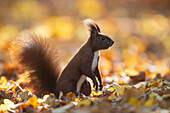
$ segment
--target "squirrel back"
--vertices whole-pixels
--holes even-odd
[[[33,33],[26,33],[21,35],[18,38],[13,41],[12,45],[14,49],[12,50],[13,54],[14,60],[18,61],[24,68],[30,72],[29,78],[31,79],[31,84],[32,84],[37,95],[39,95],[39,96],[45,93],[55,93],[56,85],[56,81],[58,78],[60,73],[60,69],[58,56],[56,46],[55,48],[55,44],[50,44],[53,42]]]

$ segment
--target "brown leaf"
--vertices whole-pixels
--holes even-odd
[[[145,73],[146,72],[142,71],[138,74],[140,75],[134,76],[129,76],[131,80],[130,84],[131,82],[131,84],[135,84],[142,81],[145,81],[145,76],[146,78]]]
[[[4,91],[0,91],[0,96],[3,98],[11,99],[13,94],[12,92],[8,92],[8,93]]]
[[[21,99],[24,100],[28,98],[28,92],[26,91],[24,92],[23,92],[19,94]]]

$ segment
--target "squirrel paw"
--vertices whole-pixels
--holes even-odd
[[[93,86],[97,92],[98,90],[98,82],[96,82],[98,81],[94,82],[94,86]]]
[[[103,85],[101,84],[99,85],[100,89],[98,90],[102,91]]]

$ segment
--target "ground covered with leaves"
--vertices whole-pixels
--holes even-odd
[[[107,78],[102,76],[105,85],[102,91],[97,92],[93,90],[90,96],[86,96],[82,94],[80,94],[76,97],[74,93],[68,93],[65,98],[61,98],[62,94],[61,92],[58,100],[53,93],[45,95],[41,98],[34,95],[34,90],[30,86],[32,85],[27,84],[29,80],[24,80],[26,75],[30,73],[24,72],[19,65],[15,65],[14,63],[4,62],[5,67],[0,78],[0,112],[27,112],[31,113],[36,112],[42,112],[63,113],[67,112],[72,113],[81,113],[79,112],[88,113],[109,113],[113,112],[118,113],[122,112],[131,113],[138,112],[147,113],[151,112],[162,113],[169,113],[170,107],[170,74],[168,73],[162,77],[158,74],[153,78],[146,78],[146,72],[142,71],[138,75],[134,76],[126,76],[125,78],[129,77],[128,82],[124,83],[120,81],[118,82],[110,82]],[[13,77],[13,80],[9,80],[10,77]],[[109,75],[106,76],[109,77]]]

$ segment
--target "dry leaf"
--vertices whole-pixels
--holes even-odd
[[[80,101],[79,100],[79,104],[78,102],[77,107],[88,106],[90,106],[92,103],[92,101],[88,99]]]
[[[19,94],[21,99],[24,100],[28,98],[28,91],[25,91]]]
[[[143,71],[138,74],[140,75],[134,76],[129,76],[131,80],[131,83],[134,84],[139,83],[137,82],[145,81],[145,76],[146,78],[145,73],[144,71]]]
[[[113,100],[117,98],[118,97],[113,94],[108,97],[109,100]]]
[[[70,92],[68,93],[67,93],[66,97],[67,97],[69,101],[74,101],[76,97],[76,95],[74,93]]]
[[[39,106],[38,102],[38,98],[36,97],[30,97],[28,100],[30,105],[32,105],[34,109],[38,107]]]
[[[45,103],[50,104],[52,104],[55,100],[55,98],[50,97],[47,97],[46,101],[45,99]]]
[[[161,101],[162,100],[160,96],[156,93],[152,93],[149,95],[149,99],[145,102],[144,106],[147,107],[151,107],[155,104],[156,104],[157,101]]]
[[[139,100],[134,97],[132,97],[130,98],[128,103],[133,105],[137,107],[138,108],[139,108],[141,104]]]
[[[118,96],[120,96],[124,95],[124,89],[126,88],[130,88],[130,86],[128,85],[124,85],[120,86],[119,84],[115,83],[113,83],[112,86],[115,91],[116,91]]]

